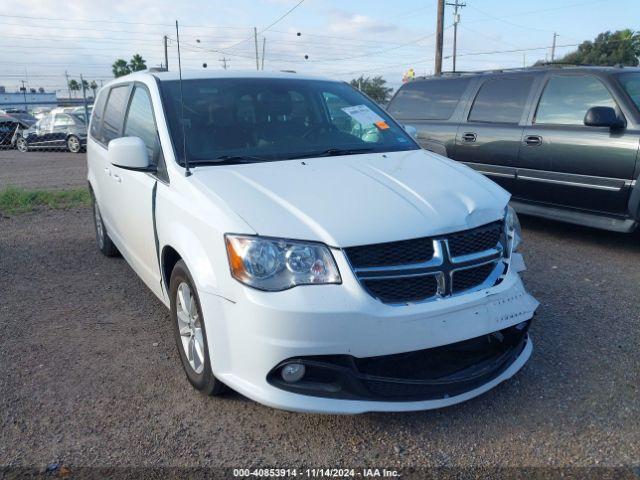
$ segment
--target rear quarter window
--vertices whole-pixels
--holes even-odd
[[[390,114],[400,119],[443,120],[448,120],[453,113],[469,83],[470,78],[458,78],[454,79],[414,81],[403,86],[393,99],[388,108]]]

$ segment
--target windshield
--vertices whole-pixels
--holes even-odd
[[[627,73],[619,74],[618,78],[621,84],[634,103],[636,108],[640,110],[640,72],[636,72],[634,73]]]
[[[268,161],[319,156],[408,150],[419,149],[416,144],[381,108],[347,84],[337,82],[284,79],[227,78],[188,80],[183,81],[184,109],[184,124],[189,163],[220,163],[243,159],[254,161]],[[180,93],[179,81],[165,81],[160,84],[170,131],[180,163],[183,163]]]

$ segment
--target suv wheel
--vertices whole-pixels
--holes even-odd
[[[70,153],[79,153],[81,150],[81,145],[80,141],[78,137],[74,135],[72,135],[68,137],[67,142],[67,147]]]
[[[28,152],[28,144],[26,139],[22,137],[19,137],[16,141],[16,147],[19,151],[23,153]]]
[[[174,327],[174,335],[184,370],[189,381],[196,389],[208,395],[217,396],[225,390],[225,386],[213,375],[210,362],[206,331],[198,294],[191,276],[184,262],[180,259],[176,264],[171,275],[170,284],[170,307],[171,317]]]
[[[107,257],[113,257],[117,255],[118,251],[108,235],[102,219],[98,204],[92,191],[91,193],[93,208],[93,213],[97,244],[100,251]]]

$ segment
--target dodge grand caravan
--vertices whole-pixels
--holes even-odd
[[[464,163],[489,177],[514,195],[511,204],[518,212],[622,232],[635,231],[640,221],[640,163],[637,158],[640,138],[640,68],[588,67],[574,68],[553,66],[511,71],[480,72],[423,79],[406,84],[396,94],[387,108],[394,117],[415,127],[421,144],[424,148]]]
[[[147,72],[121,77],[101,89],[92,114],[88,144],[88,178],[94,202],[94,217],[98,248],[108,257],[120,253],[157,297],[169,308],[176,342],[187,378],[197,390],[214,396],[229,387],[265,405],[297,411],[350,413],[426,409],[446,406],[475,397],[517,373],[533,351],[527,329],[538,303],[526,292],[518,273],[524,269],[517,216],[508,206],[509,193],[468,167],[421,149],[405,130],[370,100],[345,83],[284,73],[189,73],[181,83],[173,72]]]

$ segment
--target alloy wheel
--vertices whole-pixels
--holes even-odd
[[[205,347],[200,314],[199,313],[196,299],[191,290],[191,287],[185,282],[181,282],[178,287],[176,295],[176,316],[183,350],[191,368],[196,374],[200,374],[204,370],[205,356]]]
[[[18,138],[20,139],[17,139],[16,144],[17,147],[20,152],[27,152],[28,148],[26,140],[22,138]]]
[[[78,137],[72,136],[67,140],[67,145],[70,152],[75,153],[79,152],[81,147],[80,144]]]

